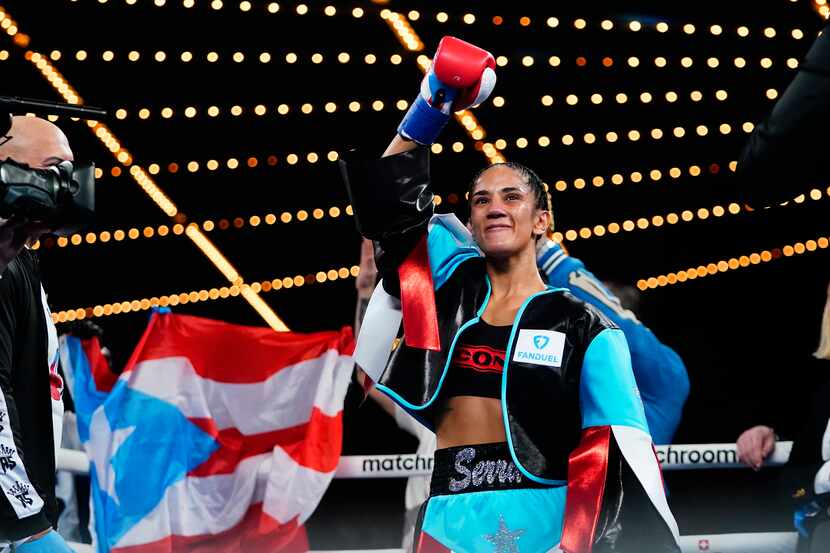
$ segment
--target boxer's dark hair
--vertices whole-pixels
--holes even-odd
[[[506,167],[511,169],[519,175],[523,182],[531,188],[535,198],[535,208],[542,210],[546,210],[551,213],[551,229],[553,229],[553,214],[551,204],[551,199],[546,186],[539,177],[533,170],[522,164],[514,161],[508,161],[493,164],[483,168],[476,173],[468,188],[467,195],[469,199],[476,184],[482,175],[487,171],[496,167]]]

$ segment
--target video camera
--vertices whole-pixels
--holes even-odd
[[[49,227],[52,234],[68,235],[78,231],[91,222],[94,214],[95,169],[94,164],[65,161],[47,169],[34,169],[8,158],[0,161],[0,217],[7,219],[13,218],[42,223]],[[7,136],[12,124],[13,112],[26,113],[33,112],[39,115],[53,115],[58,114],[88,119],[106,116],[106,112],[102,109],[38,100],[0,96],[0,142],[14,138]]]

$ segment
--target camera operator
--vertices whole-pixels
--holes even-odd
[[[44,233],[50,230],[46,224],[13,216],[0,222],[0,352],[0,492],[0,546],[22,553],[71,552],[70,548],[54,529],[57,516],[55,493],[56,450],[61,436],[63,382],[58,373],[58,339],[40,280],[37,259],[29,247]],[[15,117],[7,136],[0,138],[0,161],[13,161],[33,169],[47,169],[74,158],[66,137],[59,128],[45,120],[31,117]]]

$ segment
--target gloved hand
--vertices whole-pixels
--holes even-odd
[[[475,106],[485,101],[494,88],[496,80],[495,68],[496,64],[492,54],[476,46],[451,36],[445,36],[440,42],[430,70],[422,81],[420,94],[416,98],[398,128],[398,133],[406,139],[414,141],[422,145],[433,144],[449,119],[451,113]]]

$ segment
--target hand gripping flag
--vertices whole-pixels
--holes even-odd
[[[190,316],[156,313],[123,373],[115,380],[107,370],[96,339],[83,341],[73,338],[66,341],[67,355],[73,365],[79,434],[91,459],[92,499],[98,552],[122,553],[238,553],[255,551],[282,552],[306,551],[308,547],[303,524],[316,507],[333,476],[341,453],[343,401],[353,366],[353,337],[350,329],[312,334],[276,333],[269,329],[245,327]]]

